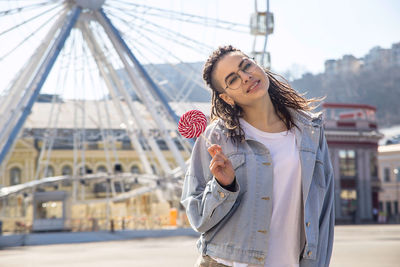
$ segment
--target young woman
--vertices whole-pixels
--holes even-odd
[[[334,217],[333,200],[334,194],[333,173],[326,141],[323,130],[321,116],[311,113],[319,99],[307,100],[290,87],[262,68],[244,53],[230,45],[218,49],[210,56],[204,67],[203,78],[212,90],[212,122],[205,131],[205,135],[213,145],[209,147],[203,138],[198,138],[192,151],[191,164],[186,175],[182,195],[182,203],[186,209],[187,215],[192,227],[202,234],[197,244],[201,255],[195,266],[227,266],[244,267],[257,266],[280,267],[322,267],[329,266],[333,240]]]

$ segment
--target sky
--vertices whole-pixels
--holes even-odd
[[[294,65],[302,66],[308,71],[315,73],[322,72],[324,68],[324,62],[328,59],[337,59],[346,54],[351,54],[357,57],[363,57],[373,46],[380,46],[384,48],[390,48],[393,43],[400,42],[400,1],[395,0],[270,0],[270,11],[274,13],[275,25],[274,33],[268,37],[267,50],[271,53],[272,67],[277,70],[282,71],[290,68]],[[149,5],[166,7],[196,13],[205,16],[215,17],[248,25],[250,15],[254,10],[254,1],[233,0],[197,1],[189,0],[183,1],[147,0],[142,2]],[[208,36],[210,42],[218,47],[218,42],[225,43],[235,43],[243,49],[247,51],[251,50],[253,38],[238,41],[234,33],[229,33],[223,41],[212,35]],[[258,1],[259,10],[262,11],[266,1]]]
[[[338,59],[347,54],[351,54],[357,57],[363,57],[372,47],[379,46],[389,49],[393,43],[400,42],[400,1],[396,0],[301,0],[270,0],[270,11],[274,13],[275,25],[273,34],[268,37],[267,50],[271,53],[272,69],[279,73],[292,69],[302,72],[311,72],[315,74],[324,71],[324,62],[328,59]],[[162,45],[183,61],[200,61],[204,62],[210,52],[220,45],[231,44],[247,52],[251,52],[255,37],[247,33],[239,33],[232,31],[222,31],[214,28],[200,27],[195,25],[174,20],[173,15],[167,22],[154,18],[153,23],[160,23],[164,26],[198,41],[208,45],[210,49],[204,52],[190,51],[174,44],[174,40],[166,41],[155,41]],[[259,11],[265,11],[266,1],[238,0],[140,0],[135,1],[121,0],[127,2],[131,2],[166,9],[248,25],[252,14],[255,10],[255,1]],[[26,61],[40,43],[44,34],[51,25],[50,21],[44,26],[42,35],[38,34],[13,54],[5,60],[0,60],[0,71],[2,75],[0,82],[0,91],[7,85]],[[3,52],[14,46],[22,38],[29,35],[44,19],[0,36],[0,46]],[[23,15],[10,19],[6,16],[0,17],[0,31],[24,20]],[[0,1],[0,10],[5,10],[16,7],[18,2],[22,6],[32,1]],[[149,56],[149,62],[162,63],[162,55],[152,52],[153,56]],[[258,45],[264,42],[264,37],[259,35],[256,39]],[[114,5],[115,0],[106,0],[106,4]],[[127,25],[132,27],[132,31],[125,34],[133,34],[135,25]],[[126,8],[125,15],[131,15]]]

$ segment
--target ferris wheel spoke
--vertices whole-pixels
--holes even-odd
[[[196,73],[198,70],[195,69],[190,65],[184,62],[180,59],[176,57],[175,58],[180,61],[178,62],[184,66],[185,66],[185,70],[183,70],[179,68],[173,63],[168,61],[163,55],[167,53],[173,56],[174,56],[173,52],[170,51],[166,49],[161,46],[158,46],[157,43],[150,43],[154,46],[150,49],[149,44],[144,44],[137,40],[135,40],[131,42],[133,42],[140,45],[144,50],[147,50],[154,55],[159,57],[163,59],[167,64],[182,75],[188,79],[192,79],[192,73]],[[192,80],[193,84],[196,84],[201,87],[204,87],[204,84],[199,81],[195,79],[196,80]],[[174,97],[173,100],[178,101],[179,101],[179,97]],[[140,54],[144,54],[140,51],[142,50],[137,50]],[[128,38],[127,39],[128,41],[132,41]],[[191,72],[186,71],[191,69]],[[178,92],[177,96],[181,95]],[[132,46],[130,47],[134,47],[136,46]]]
[[[145,50],[158,57],[162,59],[169,65],[177,71],[182,75],[188,77],[189,79],[189,74],[187,70],[191,70],[193,72],[197,72],[198,70],[194,68],[194,67],[183,61],[179,58],[171,51],[167,49],[154,41],[153,43],[151,38],[143,34],[142,34],[140,30],[136,31],[142,38],[147,39],[148,43],[145,44],[138,40],[139,39],[132,40],[131,38],[127,37],[126,36],[126,40],[130,41],[131,43],[138,44]],[[180,69],[176,67],[176,63],[171,62],[163,55],[167,54],[176,60],[185,67],[185,70]],[[196,80],[193,82],[202,87],[204,86],[204,84]],[[140,49],[140,51],[138,50],[141,55],[142,53]],[[136,47],[133,45],[131,45],[131,47]]]
[[[14,52],[20,47],[24,44],[31,38],[35,35],[41,30],[51,21],[56,17],[60,15],[57,13],[56,13],[52,16],[38,27],[30,34],[26,37],[24,39],[11,49],[2,55],[0,57],[0,62],[6,58]]]
[[[22,7],[14,8],[6,10],[0,10],[0,16],[4,16],[11,15],[22,12],[26,11],[30,11],[33,9],[39,8],[53,4],[59,0],[53,0],[51,1],[47,1],[39,3],[36,3],[31,5],[27,5]]]
[[[156,38],[160,38],[160,37],[176,44],[178,44],[187,48],[189,48],[198,53],[199,52],[199,48],[202,48],[202,50],[204,54],[208,53],[211,49],[212,48],[208,49],[204,48],[204,44],[202,44],[202,47],[195,46],[179,40],[174,38],[174,36],[162,34],[161,35],[159,31],[150,29],[146,27],[140,26],[136,26],[134,29],[130,27],[132,26],[126,26],[129,28],[136,31],[139,29],[141,29],[151,34]],[[124,23],[129,23],[129,22],[121,18],[111,15],[109,15],[114,17],[115,19],[119,20]],[[186,39],[190,40],[196,44],[198,42],[192,39],[188,38]]]
[[[103,27],[104,26],[107,33],[116,48],[119,55],[124,65],[130,79],[138,91],[135,91],[141,95],[141,99],[157,124],[160,129],[160,132],[168,147],[174,156],[175,161],[183,168],[185,168],[185,162],[181,154],[176,146],[167,130],[167,125],[172,122],[176,123],[179,119],[176,114],[171,108],[163,95],[155,83],[148,75],[144,68],[130,50],[125,42],[121,37],[118,31],[106,15],[102,9],[96,15]],[[136,82],[138,77],[137,74],[142,76],[143,80],[139,83],[140,87],[137,87]],[[146,88],[149,90],[142,91],[138,89]],[[136,70],[132,69],[132,64],[138,69]],[[127,59],[123,53],[124,52],[128,55]],[[118,47],[122,47],[121,51],[118,51]]]
[[[121,105],[117,103],[118,99],[116,98],[120,95],[124,96],[125,100],[129,107],[131,112],[132,118],[134,118],[139,125],[141,123],[138,113],[131,102],[131,97],[125,94],[126,92],[113,69],[107,61],[107,58],[102,55],[102,52],[95,40],[96,38],[91,37],[91,33],[83,28],[85,35],[87,35],[88,40],[93,50],[93,54],[98,54],[100,57],[96,59],[98,63],[100,71],[102,74],[103,79],[106,83],[113,100],[115,108],[118,110],[123,120],[122,120],[126,126],[126,130],[131,141],[133,145],[138,152],[143,165],[145,169],[146,173],[152,173],[152,171],[146,155],[147,154],[142,151],[142,147],[138,140],[140,137],[133,129],[128,120],[127,114],[121,109]],[[146,130],[144,125],[139,128]],[[158,148],[154,147],[152,151],[156,151]],[[111,85],[115,84],[116,86]]]
[[[61,86],[57,86],[54,93],[51,101],[51,105],[47,124],[46,129],[43,136],[39,137],[42,141],[42,145],[37,162],[36,172],[34,180],[38,180],[42,172],[43,178],[47,175],[49,163],[51,157],[51,153],[54,145],[57,133],[57,129],[59,118],[61,106],[61,101],[57,101],[57,95],[64,90],[65,82],[67,75],[67,71],[64,71],[64,61],[70,61],[70,57],[66,57],[66,49],[63,49],[60,54],[60,57],[58,61],[58,68],[56,84]],[[42,161],[44,157],[46,160]],[[55,107],[57,110],[54,112]]]
[[[35,16],[28,18],[30,19],[25,20],[22,22],[16,25],[1,32],[0,31],[0,36],[2,36],[2,35],[18,28],[28,23],[37,19],[45,14],[46,14],[58,8],[63,6],[57,5],[45,11],[35,15]],[[59,10],[58,11],[59,13]]]
[[[137,54],[141,54],[142,57],[149,62],[146,66],[150,66],[153,73],[149,72],[150,76],[155,77],[161,77],[162,80],[161,81],[154,79],[156,83],[160,86],[161,89],[163,89],[163,93],[171,100],[174,100],[174,98],[171,94],[164,86],[161,82],[167,80],[167,78],[162,71],[159,70],[156,65],[150,63],[150,60],[134,46],[130,46],[134,49],[133,50],[137,52]],[[168,84],[176,91],[178,91],[178,87],[177,89],[176,86],[172,84]],[[146,48],[145,47],[142,43],[138,42],[137,42],[142,48]],[[168,64],[171,66],[174,64]]]
[[[154,33],[157,31],[157,35],[158,35],[162,37],[169,40],[173,39],[176,43],[177,42],[176,38],[180,38],[191,43],[195,45],[197,45],[196,50],[198,50],[199,46],[208,51],[212,49],[212,47],[206,44],[193,39],[189,37],[172,30],[150,21],[140,17],[131,14],[130,17],[132,17],[136,20],[144,21],[144,25],[148,26],[149,25],[155,28],[155,30],[152,30],[148,28],[145,28],[142,26],[138,26],[145,29]],[[126,25],[132,25],[132,21],[128,21],[119,17],[114,16],[110,13],[113,17],[118,19],[124,23]],[[126,26],[132,30],[136,30],[137,26],[136,24],[134,29],[132,26]],[[186,43],[182,41],[178,42],[183,45],[187,45]],[[163,35],[161,36],[160,28],[162,31],[163,29]]]
[[[231,22],[202,16],[185,13],[144,5],[128,2],[117,0],[113,0],[112,4],[105,4],[106,7],[115,7],[114,3],[118,3],[124,5],[125,7],[120,5],[120,10],[127,12],[135,12],[139,14],[147,15],[157,17],[162,17],[167,19],[171,19],[178,20],[183,22],[190,23],[199,24],[203,26],[215,28],[219,28],[227,30],[239,32],[248,33],[248,25],[236,23]],[[128,6],[133,6],[135,9],[127,9],[126,6]],[[148,12],[152,11],[153,13]]]

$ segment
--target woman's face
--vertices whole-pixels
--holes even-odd
[[[241,107],[250,106],[257,100],[262,99],[267,93],[269,86],[269,80],[266,74],[260,66],[259,66],[252,60],[240,53],[236,52],[232,52],[223,56],[216,64],[213,74],[214,81],[219,88],[225,91],[219,95],[226,102],[231,105],[235,103]]]

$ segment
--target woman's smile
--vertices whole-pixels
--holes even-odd
[[[247,93],[252,93],[261,87],[260,86],[261,81],[259,80],[255,80],[248,88],[246,92]]]

